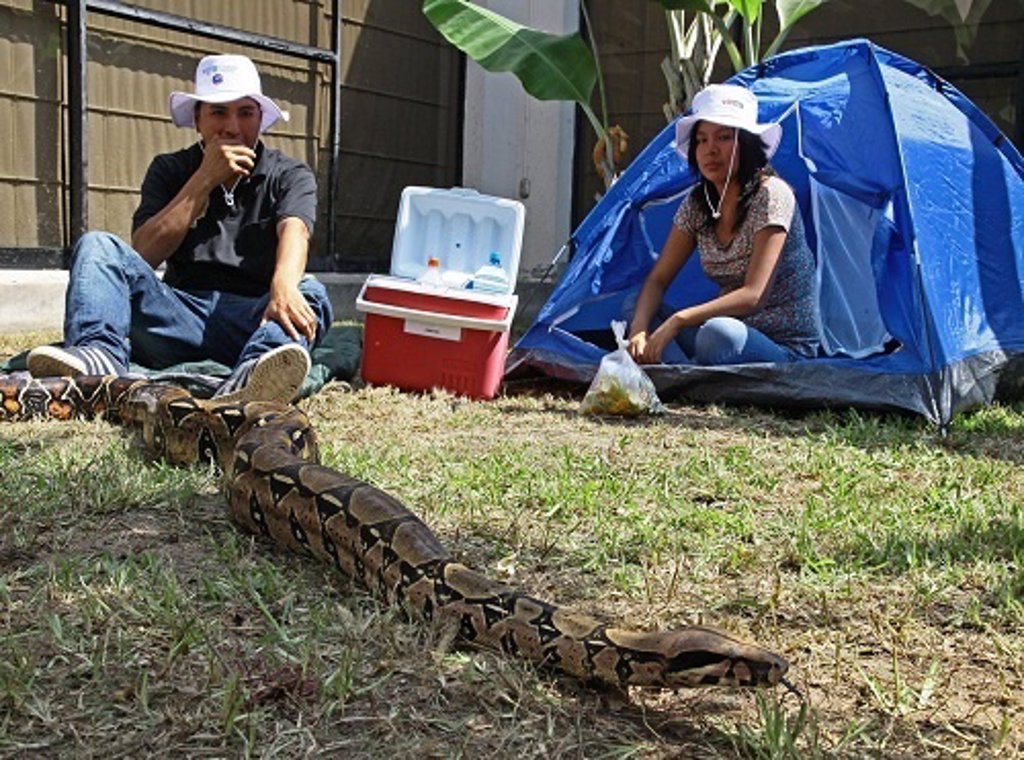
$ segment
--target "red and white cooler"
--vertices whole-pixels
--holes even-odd
[[[510,329],[518,301],[515,290],[526,211],[518,201],[485,195],[466,188],[441,189],[425,187],[406,187],[402,194],[392,250],[390,275],[370,275],[357,298],[356,309],[365,314],[364,345],[362,373],[364,381],[418,392],[438,388],[473,398],[490,399],[498,393],[504,372]],[[498,253],[508,286],[498,293],[474,289],[474,274],[490,263],[492,253]],[[441,260],[441,285],[420,282],[431,256]]]

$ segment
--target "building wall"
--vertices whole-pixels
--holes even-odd
[[[879,2],[866,4],[860,0],[832,0],[808,16],[793,30],[784,49],[816,44],[826,44],[856,36],[868,38],[874,43],[910,58],[930,68],[959,89],[984,111],[1019,148],[1024,149],[1024,43],[1024,0],[994,0],[986,6],[973,39],[964,26],[954,27],[945,17],[930,15],[905,1],[887,0],[884,12],[865,12],[865,5],[882,6]]]
[[[415,4],[380,0],[343,0],[341,157],[335,208],[338,236],[336,250],[326,251],[326,203],[321,205],[313,251],[315,268],[361,271],[387,269],[400,189],[408,184],[453,185],[460,175],[461,66],[458,55],[438,37]],[[260,68],[264,91],[291,113],[291,121],[278,123],[266,135],[266,143],[308,162],[317,172],[324,201],[330,144],[331,66],[110,17],[91,10],[88,14],[87,69],[89,227],[128,236],[141,180],[153,155],[187,146],[196,138],[193,131],[174,128],[166,111],[169,91],[190,89],[197,59],[212,51],[250,54]],[[0,0],[0,131],[12,137],[0,146],[0,267],[21,264],[20,248],[60,249],[68,243],[66,129],[63,118],[67,108],[65,9],[61,4],[39,0]],[[331,47],[331,3],[327,0],[252,0],[218,3],[201,0],[134,0],[133,5],[326,49]]]
[[[62,135],[58,127],[62,116],[61,47],[58,28],[52,16],[33,7],[43,4],[25,0],[4,0],[0,5],[0,135],[4,136],[0,143],[0,245],[60,248],[63,238],[63,205],[61,186],[64,170],[61,159],[63,150]]]
[[[529,210],[522,270],[542,269],[603,188],[590,160],[594,139],[586,120],[574,121],[570,105],[531,101],[509,74],[487,74],[471,63],[465,75],[462,57],[431,28],[415,0],[343,0],[341,157],[335,205],[338,238],[335,251],[326,250],[326,205],[322,203],[312,267],[345,271],[387,271],[399,194],[405,185],[470,185],[484,192],[523,199]],[[248,52],[263,71],[265,89],[292,113],[292,121],[274,126],[266,141],[308,161],[317,170],[324,198],[329,137],[330,67],[285,55],[250,50],[91,12],[88,44],[89,226],[127,236],[141,178],[153,154],[189,145],[194,135],[172,126],[165,110],[168,91],[189,88],[196,60],[206,52]],[[58,265],[68,236],[64,6],[50,0],[0,0],[0,133],[7,138],[0,143],[0,267]],[[899,0],[832,0],[801,21],[786,48],[862,35],[934,68],[964,91],[1021,145],[1023,85],[1024,1],[995,0],[988,5],[975,40],[962,57],[951,25]],[[592,0],[588,3],[605,77],[611,122],[626,127],[633,156],[663,127],[666,87],[659,67],[668,49],[663,10],[651,0]],[[330,46],[330,0],[253,0],[213,3],[202,0],[135,0],[132,4],[325,48]],[[495,10],[555,32],[569,32],[575,23],[575,0],[486,0]],[[723,54],[716,79],[729,74]]]
[[[420,11],[420,2],[385,0],[345,0],[343,21],[345,29],[342,108],[341,168],[338,207],[340,252],[333,262],[335,270],[388,272],[397,209],[402,189],[410,185],[446,187],[458,184],[461,178],[463,64],[460,54],[439,36]]]

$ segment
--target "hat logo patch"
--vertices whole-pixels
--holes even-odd
[[[218,72],[212,76],[212,83],[215,85],[219,85],[223,83],[224,76]]]

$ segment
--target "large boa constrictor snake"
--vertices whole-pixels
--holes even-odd
[[[372,486],[319,464],[316,436],[306,415],[296,407],[267,403],[219,404],[198,400],[179,387],[146,381],[96,377],[32,379],[22,375],[0,375],[1,418],[11,420],[45,417],[63,419],[103,416],[138,431],[147,454],[180,465],[209,460],[220,464],[224,490],[235,522],[290,549],[325,560],[385,599],[427,619],[452,619],[464,641],[523,657],[541,667],[620,688],[630,686],[670,687],[711,685],[751,686],[783,684],[788,662],[772,652],[713,629],[697,626],[668,631],[638,632],[615,627],[531,597],[455,562],[426,524],[393,497]]]

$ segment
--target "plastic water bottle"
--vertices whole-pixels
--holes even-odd
[[[430,257],[427,262],[427,266],[424,272],[419,278],[419,282],[423,284],[439,287],[443,285],[443,281],[440,266],[440,260],[436,257]]]
[[[509,293],[509,279],[501,264],[501,258],[499,252],[491,252],[489,262],[476,271],[471,283],[473,289],[483,292],[504,293]]]

